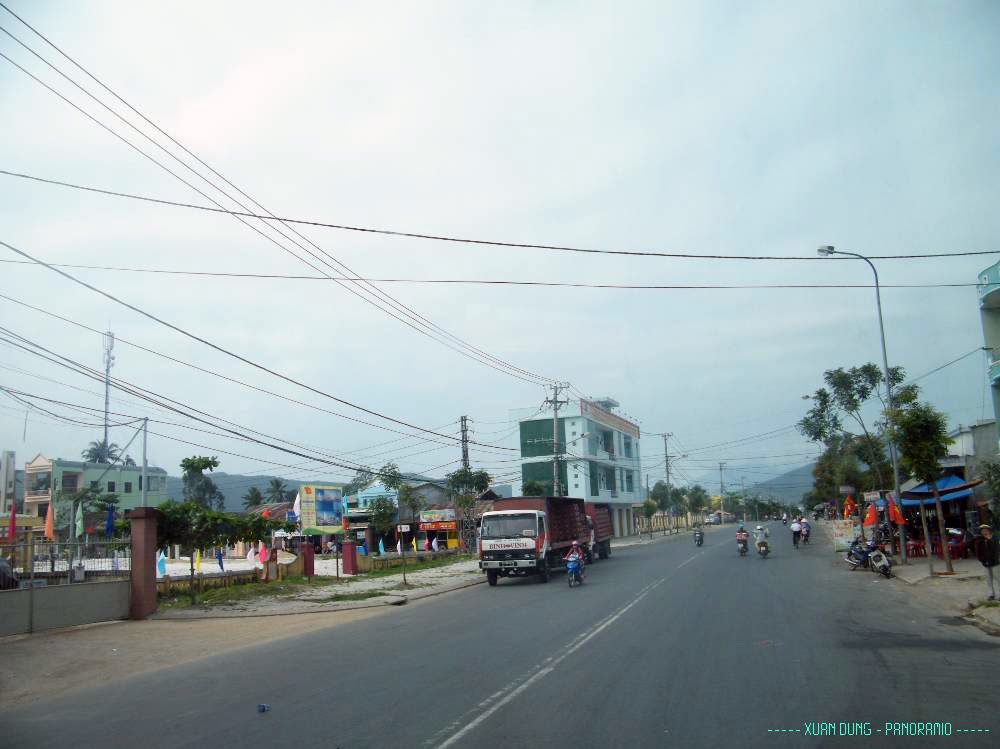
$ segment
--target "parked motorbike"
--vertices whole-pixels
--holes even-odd
[[[883,550],[875,546],[871,551],[868,558],[869,567],[874,574],[880,574],[887,578],[892,578],[892,564],[891,559],[887,556]]]
[[[737,534],[737,541],[738,549],[740,556],[745,556],[748,552],[748,538],[749,534],[744,533],[742,534]]]
[[[862,542],[861,538],[855,538],[845,556],[845,560],[853,570],[861,567],[868,568],[872,553],[877,547],[875,540],[870,540],[866,542]]]
[[[704,532],[700,529],[694,530],[694,540],[695,544],[699,547],[703,545],[704,537]]]
[[[574,554],[568,558],[566,568],[569,587],[572,587],[583,584],[582,561],[578,555]]]

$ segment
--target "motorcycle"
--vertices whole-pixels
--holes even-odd
[[[694,541],[697,546],[700,547],[703,545],[704,537],[704,533],[701,529],[694,530]]]
[[[892,563],[890,559],[883,550],[875,546],[871,551],[868,558],[869,569],[876,575],[881,574],[887,579],[892,577]]]
[[[787,517],[783,518],[782,519],[783,525],[787,525],[788,521]]]
[[[853,570],[861,567],[868,568],[872,552],[876,550],[877,545],[875,541],[871,540],[863,543],[860,538],[856,538],[852,543],[845,557],[845,560]]]
[[[737,534],[737,541],[738,549],[740,556],[745,556],[748,552],[748,534]]]
[[[572,587],[583,584],[582,561],[578,555],[574,554],[567,561],[566,567],[569,587]]]
[[[810,535],[810,529],[803,527],[801,534],[801,542],[804,544],[808,544]]]
[[[757,545],[757,551],[761,558],[766,558],[769,552],[769,545],[767,541],[760,541]]]

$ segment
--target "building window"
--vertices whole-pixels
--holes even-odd
[[[113,481],[108,481],[107,486],[107,491],[110,493],[114,493],[116,490],[116,483]]]
[[[132,492],[132,482],[124,482],[124,493],[128,494]]]
[[[623,439],[623,453],[626,458],[632,458],[632,438],[626,435]]]
[[[97,481],[91,481],[90,484],[90,488],[93,490],[99,490],[99,482]]]
[[[634,491],[634,479],[632,471],[625,471],[625,483],[626,491],[630,493]]]

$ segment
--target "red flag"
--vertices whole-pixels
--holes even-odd
[[[906,520],[895,501],[889,501],[889,517],[892,522],[898,525],[902,525],[906,524]]]
[[[877,512],[874,504],[868,506],[865,517],[863,522],[863,526],[874,526],[877,522]]]
[[[12,542],[16,539],[16,510],[14,501],[12,499],[11,506],[11,511],[7,533],[8,539]]]
[[[852,498],[850,494],[848,494],[845,501],[844,508],[844,517],[845,519],[849,518],[852,513],[857,509],[856,505]]]

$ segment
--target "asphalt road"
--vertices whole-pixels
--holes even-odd
[[[577,747],[858,746],[991,746],[1000,728],[996,674],[1000,658],[1000,641],[956,620],[928,615],[911,588],[839,565],[821,533],[813,546],[794,551],[787,528],[771,523],[774,553],[767,559],[738,557],[730,528],[712,531],[700,550],[686,538],[624,549],[589,568],[586,585],[570,590],[561,575],[545,586],[531,579],[504,581],[496,588],[482,586],[390,610],[383,616],[229,653],[60,696],[0,716],[0,747],[200,747],[209,748],[287,745],[311,747]],[[947,738],[890,737],[878,732],[887,722],[950,721],[954,733]],[[808,722],[867,723],[873,735],[845,739],[806,735]],[[993,733],[956,733],[957,729],[991,729]],[[259,715],[257,703],[269,703],[271,710]]]

